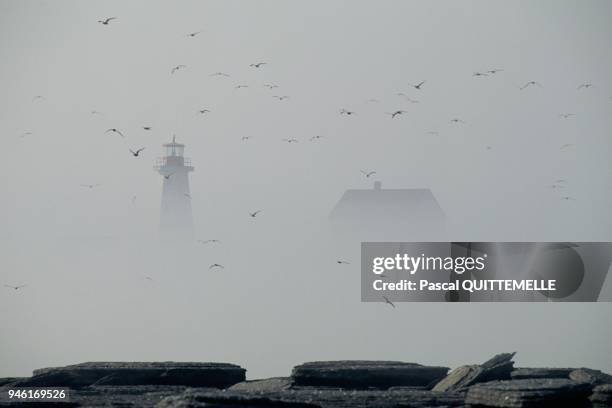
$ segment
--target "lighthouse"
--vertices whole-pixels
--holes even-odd
[[[163,182],[161,203],[160,226],[161,238],[166,241],[186,241],[194,239],[194,230],[191,203],[191,197],[188,174],[194,170],[189,159],[184,157],[185,144],[176,143],[176,139],[173,135],[172,143],[163,144],[164,156],[157,159],[154,168],[162,177]]]

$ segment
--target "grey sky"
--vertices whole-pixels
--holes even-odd
[[[92,360],[219,360],[244,364],[250,377],[287,374],[292,365],[311,359],[374,358],[454,365],[484,359],[492,352],[517,350],[520,365],[583,365],[612,370],[610,304],[436,305],[403,303],[396,309],[359,302],[358,248],[341,248],[326,233],[326,217],[346,189],[372,186],[359,170],[375,170],[386,188],[430,187],[452,223],[452,237],[459,240],[612,241],[612,176],[609,163],[612,149],[612,26],[612,3],[605,1],[422,1],[267,1],[167,2],[135,1],[0,1],[0,132],[5,153],[0,164],[0,284],[29,284],[22,292],[0,292],[0,375],[25,375],[33,368]],[[221,238],[223,245],[186,247],[181,254],[164,254],[156,247],[161,181],[152,164],[173,133],[186,145],[186,156],[192,157],[191,194],[198,238]],[[336,268],[337,257],[354,259],[354,268]],[[223,272],[208,272],[208,265],[217,261],[227,266]],[[505,70],[485,78],[473,77],[474,71]],[[550,188],[556,179],[568,179],[563,191]],[[142,157],[133,158],[127,149],[144,146]],[[392,120],[386,113],[400,109],[409,112]],[[111,15],[119,18],[106,26],[96,22]],[[111,126],[127,135],[103,134]],[[342,107],[356,112],[348,118],[339,114]],[[264,209],[255,221],[247,213],[257,209]],[[397,94],[403,92],[420,103],[410,103]],[[229,78],[208,76],[217,71],[228,72]],[[427,81],[419,92],[408,84]],[[181,63],[187,67],[171,75],[171,68]],[[261,60],[269,63],[258,69],[248,66]],[[518,89],[533,80],[543,85]],[[79,184],[102,184],[90,191]],[[580,83],[593,83],[591,88],[577,90]],[[266,90],[264,83],[278,84],[278,89]],[[288,100],[275,100],[272,95],[290,95]],[[282,138],[297,138],[299,143],[283,143]],[[449,123],[460,117],[466,124]],[[562,120],[562,112],[576,115]]]

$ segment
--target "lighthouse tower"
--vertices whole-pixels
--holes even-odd
[[[185,241],[194,239],[194,232],[188,174],[194,170],[189,159],[184,157],[184,144],[177,143],[173,135],[172,142],[163,145],[165,156],[158,158],[154,167],[163,177],[163,182],[161,206],[160,229],[162,239],[170,241]]]

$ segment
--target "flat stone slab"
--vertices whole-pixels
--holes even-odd
[[[267,392],[276,392],[286,390],[290,388],[292,384],[290,377],[276,377],[273,378],[254,380],[237,383],[228,388],[228,391],[243,392],[258,392],[262,393]]]
[[[438,391],[442,392],[451,391],[459,391],[464,389],[477,383],[498,380],[502,380],[511,379],[510,375],[513,369],[513,358],[516,353],[503,353],[494,356],[480,365],[468,365],[459,367],[455,369],[433,387],[433,391]]]
[[[183,395],[166,398],[156,406],[160,408],[181,407],[197,408],[202,407],[239,407],[243,408],[258,407],[284,407],[309,408],[313,407],[326,408],[351,408],[355,407],[368,408],[396,408],[401,407],[422,408],[463,407],[464,403],[463,395],[452,393],[438,393],[426,390],[398,389],[385,391],[381,390],[360,390],[330,389],[311,387],[307,389],[303,388],[269,393],[242,393],[228,390],[224,391],[203,392],[196,390],[187,390]]]
[[[302,386],[337,387],[351,389],[363,389],[370,388],[387,389],[391,387],[403,386],[407,387],[414,386],[430,386],[446,376],[449,368],[445,367],[424,366],[419,364],[390,361],[329,361],[304,363],[293,368],[291,377],[294,385]]]
[[[568,379],[571,372],[575,370],[575,368],[515,368],[511,373],[511,379],[521,379],[544,378],[561,378]]]
[[[593,384],[612,384],[612,376],[601,371],[585,368],[574,370],[569,374],[569,378],[575,381],[582,382],[587,382]]]
[[[469,405],[492,407],[523,408],[532,407],[556,407],[565,406],[578,408],[583,407],[588,407],[590,403],[588,398],[591,393],[591,385],[587,383],[581,383],[566,379],[525,379],[521,380],[496,381],[478,384],[471,387],[467,391],[465,403]]]
[[[224,388],[245,380],[245,369],[233,364],[220,363],[146,362],[91,362],[62,367],[48,368],[35,370],[32,377],[17,382],[14,386],[63,386],[73,388],[80,388],[93,385],[180,385],[184,386]]]

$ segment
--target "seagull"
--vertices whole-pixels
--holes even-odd
[[[282,140],[288,143],[296,143],[299,141],[296,139],[285,139],[287,138],[283,139]]]
[[[423,81],[418,84],[414,85],[415,84],[408,84],[410,85],[414,88],[418,90],[420,90],[422,86],[423,86],[426,81]]]
[[[203,244],[214,243],[219,243],[222,241],[215,239],[210,239],[208,240],[199,240],[197,241]]]
[[[343,115],[349,115],[349,116],[354,114],[355,113],[354,111],[350,111],[343,108],[342,110],[341,108],[340,114]]]
[[[150,276],[146,276],[143,278],[150,281],[154,281],[153,278],[149,277]]]
[[[474,71],[473,76],[477,77],[488,76],[488,74],[486,73],[479,72],[475,72]]]
[[[574,198],[567,196],[561,197],[562,200],[567,200],[567,201],[571,200],[575,200]]]
[[[569,144],[565,144],[560,147],[560,149],[562,149],[573,146],[573,144],[567,143]]]
[[[532,85],[536,85],[540,87],[542,87],[543,86],[539,83],[535,81],[530,81],[521,87],[520,86],[520,90],[523,90],[528,87]]]
[[[259,68],[262,66],[268,64],[265,62],[260,62],[256,63],[253,63],[249,65],[250,67]]]
[[[189,195],[191,194],[185,193],[184,192],[184,196],[188,198],[188,199],[192,199],[193,198]]]
[[[235,89],[246,88],[249,86],[247,85],[237,85],[235,88]]]
[[[226,73],[222,72],[215,72],[215,73],[208,75],[211,76],[220,76],[229,77],[230,75]]]
[[[350,264],[350,262],[342,260],[337,260],[337,262],[336,260],[337,264]]]
[[[395,307],[394,303],[390,301],[387,297],[383,295],[384,296],[382,296],[386,304],[388,304],[394,308],[395,308]]]
[[[102,115],[102,113],[98,111],[94,110],[92,110],[91,113],[93,115]]]
[[[201,109],[203,110],[199,110],[200,115],[201,114],[204,114],[212,111],[208,110],[209,109]]]
[[[115,17],[109,17],[111,18],[107,18],[104,20],[98,20],[98,23],[100,23],[104,25],[108,25],[110,21],[118,19]]]
[[[20,285],[16,286],[8,285],[5,284],[4,287],[10,288],[15,290],[19,290],[19,289],[24,287],[28,285]]]
[[[224,266],[220,264],[216,263],[213,264],[209,266],[209,270],[215,268],[219,268],[224,269]]]
[[[364,174],[365,177],[368,178],[373,175],[376,174],[376,171],[370,171],[368,172],[361,170],[361,173]]]
[[[392,113],[389,113],[389,116],[390,114],[392,118],[394,118],[398,115],[400,115],[408,112],[406,111],[402,110],[398,110]]]
[[[91,189],[92,189],[96,187],[100,186],[100,184],[80,184],[80,186],[85,187]]]
[[[373,103],[377,103],[380,101],[374,98],[371,98],[369,99],[365,102]]]
[[[251,213],[250,211],[249,214],[252,218],[254,218],[263,210],[258,210],[256,211]]]
[[[462,120],[457,118],[454,118],[450,120],[450,122],[455,123],[461,123],[465,124],[466,122]]]
[[[571,113],[563,113],[565,114],[560,114],[559,116],[564,119],[566,119],[570,117],[575,116],[575,114]]]
[[[134,157],[138,157],[141,151],[142,151],[146,148],[144,147],[139,149],[138,149],[135,151],[134,151],[130,149],[129,150]]]
[[[114,128],[110,128],[106,130],[105,133],[112,132],[118,134],[123,138],[125,137],[118,129]]]
[[[240,139],[243,141],[249,140],[251,136],[244,136]]]
[[[33,97],[32,102],[34,102],[38,100],[45,99],[44,96],[40,95],[37,95]]]
[[[200,31],[196,32],[193,32],[186,35],[187,37],[191,37],[192,38],[196,36],[202,32]]]
[[[501,72],[504,70],[502,69],[490,69],[492,70],[488,70],[487,73],[492,74],[496,74],[497,72]]]
[[[143,129],[147,131],[151,130],[152,128],[148,126],[143,126]]]
[[[264,84],[264,88],[265,87],[269,89],[279,88],[278,87],[278,85],[274,84]]]
[[[311,141],[318,140],[323,138],[324,137],[320,135],[316,135],[312,137],[309,140]]]
[[[171,179],[169,178],[175,173],[171,173],[167,175],[163,175],[163,177],[167,180]]]
[[[287,99],[290,97],[288,96],[285,95],[281,96],[273,96],[273,98],[277,98],[280,102],[281,101],[285,99]]]
[[[171,74],[173,74],[177,71],[183,68],[186,68],[186,65],[178,65],[176,66],[171,69]]]
[[[593,86],[591,83],[584,83],[580,85],[576,88],[579,90],[583,88],[587,89]]]

